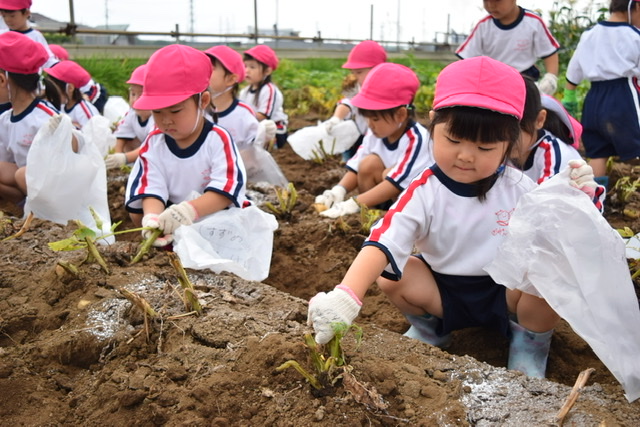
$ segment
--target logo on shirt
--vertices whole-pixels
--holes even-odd
[[[512,214],[514,210],[515,209],[512,209],[508,211],[502,210],[497,211],[495,214],[497,217],[497,224],[501,226],[508,226]]]

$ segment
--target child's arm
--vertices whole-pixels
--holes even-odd
[[[331,118],[323,123],[325,127],[326,132],[330,135],[333,127],[343,121],[350,114],[351,110],[347,105],[343,104],[338,104]]]
[[[381,274],[388,262],[386,255],[379,249],[373,246],[366,246],[360,251],[347,272],[341,284],[328,293],[320,292],[309,301],[308,318],[308,324],[312,326],[316,332],[315,341],[320,344],[326,344],[334,335],[333,324],[342,322],[350,325],[358,314],[364,297],[369,288]]]
[[[538,83],[538,86],[541,92],[548,95],[552,95],[556,92],[557,88],[557,83],[559,71],[559,57],[557,52],[543,59],[543,61],[546,71],[546,72],[542,78]]]

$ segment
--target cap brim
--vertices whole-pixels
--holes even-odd
[[[556,113],[562,122],[569,130],[573,139],[572,145],[575,149],[579,147],[579,142],[582,131],[582,126],[576,119],[571,116],[561,104],[561,103],[551,96],[542,93],[541,99],[541,103],[544,108]]]
[[[156,110],[173,106],[187,99],[192,96],[183,94],[177,95],[146,95],[143,93],[139,99],[134,103],[133,108],[143,110]]]
[[[513,116],[519,120],[522,118],[522,112],[513,106],[497,99],[475,93],[457,93],[443,100],[440,100],[437,105],[434,105],[434,110],[452,107],[473,107],[480,108],[496,112],[502,114]]]
[[[374,66],[369,63],[357,62],[353,61],[349,61],[342,65],[342,68],[347,69],[356,69],[373,68]]]
[[[384,110],[394,108],[404,104],[391,103],[387,102],[383,102],[371,99],[364,96],[360,93],[358,93],[351,99],[351,103],[358,108],[370,110]]]

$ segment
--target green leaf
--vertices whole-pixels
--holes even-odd
[[[69,238],[54,242],[49,242],[48,245],[51,250],[56,251],[72,251],[86,248],[86,243],[78,241],[75,237],[71,237],[73,238]]]

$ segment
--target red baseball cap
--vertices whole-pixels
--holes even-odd
[[[371,68],[387,61],[387,54],[383,47],[378,43],[372,40],[365,40],[356,45],[350,52],[346,63],[342,65],[342,68],[349,69],[354,69]]]
[[[571,116],[563,106],[560,101],[553,97],[545,94],[541,94],[541,99],[542,107],[555,113],[556,113],[565,126],[568,128],[573,140],[571,145],[575,148],[579,148],[580,139],[582,135],[583,127],[573,116]]]
[[[482,108],[504,114],[515,116],[518,120],[522,119],[526,93],[525,83],[519,72],[506,64],[485,56],[478,56],[454,62],[445,67],[437,77],[433,106],[434,110],[450,107],[462,106]]]
[[[352,102],[356,107],[371,110],[382,110],[411,104],[418,89],[420,84],[419,80],[415,73],[409,68],[400,64],[385,62],[374,67],[368,74],[364,81],[359,93],[352,98]]]
[[[51,67],[44,70],[46,72],[50,75],[66,83],[73,84],[78,89],[80,89],[87,84],[91,80],[91,76],[85,69],[75,62],[70,60],[62,61],[55,64]]]
[[[146,64],[142,64],[134,69],[131,74],[130,78],[125,82],[128,84],[135,84],[137,85],[144,86],[144,80],[146,72],[146,68],[147,66]]]
[[[279,61],[277,55],[273,49],[266,45],[257,45],[243,52],[254,58],[258,61],[263,63],[275,71],[277,68]]]
[[[5,10],[17,10],[30,9],[32,2],[31,0],[0,0],[0,9]]]
[[[13,31],[8,31],[0,34],[0,68],[8,72],[22,74],[37,74],[49,58],[49,54],[44,47],[27,36],[21,33]]]
[[[190,96],[204,92],[209,87],[209,80],[213,69],[209,57],[203,52],[192,47],[176,44],[163,47],[152,54],[148,62],[144,79],[143,92],[141,96],[133,105],[134,109],[149,110],[162,109],[179,103],[189,98]]]
[[[61,61],[69,59],[69,55],[66,49],[63,47],[59,45],[55,44],[50,44],[48,45],[53,54]]]
[[[225,45],[217,45],[205,50],[206,54],[216,59],[230,72],[238,76],[238,82],[244,81],[246,73],[242,55],[233,49]]]

